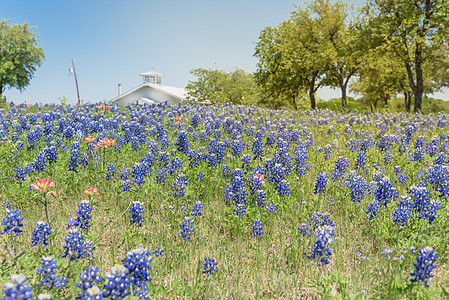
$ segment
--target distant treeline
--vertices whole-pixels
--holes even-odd
[[[317,107],[316,91],[322,87],[340,88],[341,94],[340,104],[333,109],[351,109],[347,95],[349,90],[358,96],[357,108],[363,110],[389,109],[410,111],[413,105],[414,113],[425,110],[432,111],[431,106],[423,105],[424,95],[439,91],[449,85],[449,25],[449,3],[445,0],[419,1],[399,0],[368,0],[363,7],[356,10],[348,2],[317,0],[303,6],[296,6],[289,19],[274,27],[266,27],[260,31],[254,55],[258,60],[255,74],[249,74],[239,69],[231,72],[215,69],[196,69],[191,72],[198,78],[187,85],[189,99],[229,102],[237,104],[251,104],[277,108],[305,109]],[[432,101],[434,109],[445,106],[444,102],[439,103]]]

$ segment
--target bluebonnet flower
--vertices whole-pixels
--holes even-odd
[[[355,165],[356,169],[360,169],[359,168],[363,170],[365,168],[366,160],[366,151],[360,151],[356,158],[356,163]]]
[[[309,235],[311,235],[310,229],[311,229],[307,223],[303,223],[305,224],[301,224],[298,228],[299,233],[303,234],[304,236]]]
[[[218,263],[217,261],[216,263],[214,259],[207,258],[203,261],[203,265],[202,269],[203,273],[207,274],[207,276],[209,276],[213,273],[211,272],[217,272],[218,270],[219,269],[215,267],[219,264]]]
[[[314,194],[320,193],[324,193],[326,192],[327,180],[328,174],[324,172],[320,172],[317,177],[316,183],[314,191]]]
[[[332,147],[330,145],[326,145],[325,149],[324,150],[325,158],[324,156],[325,160],[326,160],[330,158],[331,157]]]
[[[375,180],[377,180],[376,184],[375,193],[375,198],[372,203],[369,204],[368,208],[365,212],[369,215],[367,220],[372,220],[380,211],[380,206],[383,205],[386,207],[391,201],[391,199],[396,199],[398,196],[398,191],[393,186],[388,177],[384,177],[379,173],[375,175]]]
[[[199,154],[195,151],[197,150],[190,150],[188,156],[189,154],[189,166],[192,167],[197,167],[199,163]]]
[[[38,221],[35,229],[33,230],[31,239],[32,239],[31,247],[36,246],[40,244],[42,245],[42,247],[48,246],[48,236],[52,234],[51,229],[53,228],[49,226],[46,222],[42,221]]]
[[[231,172],[231,168],[230,170],[229,166],[225,165],[224,166],[222,170],[222,174],[225,178],[226,177],[230,176]]]
[[[246,170],[246,172],[247,172],[251,171],[252,167],[251,169],[251,163],[252,159],[250,155],[249,154],[245,154],[242,159],[242,169]]]
[[[156,257],[162,257],[163,255],[163,250],[158,247],[157,251],[156,249],[154,253]]]
[[[69,161],[68,168],[69,171],[78,172],[77,169],[77,168],[79,165],[81,155],[80,152],[80,148],[79,144],[75,142],[75,143],[72,144],[70,153],[70,157]]]
[[[411,197],[402,197],[402,199],[398,204],[397,202],[397,207],[395,211],[392,214],[395,223],[401,226],[407,225],[408,220],[411,216],[412,203],[410,201]]]
[[[392,159],[391,152],[388,151],[385,153],[384,162],[385,165],[389,165],[391,162],[391,157]]]
[[[200,116],[196,113],[195,113],[191,120],[191,124],[193,128],[197,128],[199,125],[200,120]]]
[[[40,151],[37,156],[35,160],[32,165],[34,170],[38,172],[42,172],[45,171],[47,163],[46,162],[46,158],[45,153],[44,151]]]
[[[111,268],[110,272],[106,272],[105,276],[107,280],[104,286],[104,290],[103,295],[105,297],[109,297],[116,300],[124,299],[130,295],[130,285],[131,281],[128,277],[128,270],[125,266],[121,265],[116,265]]]
[[[252,233],[251,238],[258,237],[262,238],[263,236],[263,221],[262,223],[260,219],[256,219],[255,218],[254,223],[251,227]]]
[[[402,168],[399,166],[395,166],[394,171],[395,174],[397,175],[401,173],[402,172]]]
[[[200,181],[204,181],[204,178],[205,176],[203,172],[199,172],[197,175],[197,180]]]
[[[363,176],[359,176],[354,172],[356,171],[351,171],[348,175],[347,179],[346,184],[351,190],[350,195],[353,202],[360,203],[361,200],[363,200],[364,196],[368,194],[370,191],[370,187],[366,182],[364,177]]]
[[[195,229],[193,227],[194,219],[188,218],[190,217],[185,217],[183,223],[179,225],[181,230],[180,233],[177,235],[185,240],[188,239],[190,242],[191,240],[191,236],[193,233]]]
[[[10,281],[4,284],[4,293],[6,297],[1,299],[9,300],[24,299],[22,300],[31,299],[33,296],[32,292],[33,287],[28,284],[26,275],[20,274],[15,274],[10,276]]]
[[[412,195],[413,204],[412,208],[414,209],[415,216],[416,216],[421,219],[425,216],[425,214],[426,208],[429,203],[429,192],[423,182],[419,182],[418,186],[411,186],[409,191],[407,192]]]
[[[425,212],[423,214],[424,218],[428,219],[430,225],[434,220],[435,220],[438,215],[438,211],[441,207],[441,206],[440,202],[433,200],[431,200],[429,204],[426,208]]]
[[[185,196],[185,188],[188,184],[188,182],[186,176],[182,174],[180,174],[175,180],[174,184],[170,187],[172,187],[172,195],[177,196],[184,198]]]
[[[255,204],[259,207],[263,207],[265,206],[266,198],[266,192],[262,190],[257,190],[257,192],[255,194]]]
[[[449,195],[449,183],[448,185],[449,177],[449,167],[445,165],[435,165],[435,166],[429,169],[427,173],[428,182],[441,194],[437,195],[440,197],[444,197],[448,195]]]
[[[419,251],[420,255],[421,256],[417,256],[417,261],[418,262],[414,263],[415,269],[410,275],[416,277],[411,279],[412,283],[413,282],[423,281],[427,288],[429,286],[427,283],[429,278],[433,277],[433,274],[430,274],[437,266],[434,264],[438,256],[431,247],[427,247],[423,248]]]
[[[97,267],[98,268],[88,267],[90,268],[85,268],[85,270],[80,272],[80,282],[77,282],[76,285],[77,287],[82,289],[82,290],[78,292],[78,296],[81,298],[88,296],[88,292],[87,291],[95,286],[99,283],[103,281],[103,278],[98,275],[99,268]],[[95,298],[90,298],[93,299],[97,299]]]
[[[304,145],[299,146],[298,144],[295,148],[294,152],[295,160],[295,168],[297,175],[301,176],[306,174],[308,170],[310,170],[311,166],[308,162],[308,158],[307,149]]]
[[[72,228],[68,229],[68,233],[67,238],[64,239],[66,243],[63,247],[65,249],[63,254],[60,256],[63,258],[69,256],[69,261],[75,260],[75,261],[92,256],[90,240],[85,241],[83,236],[78,232],[78,228]]]
[[[203,215],[202,214],[203,205],[202,204],[200,201],[196,201],[194,205],[191,211],[192,211],[191,215],[194,217],[199,216]]]
[[[398,179],[398,181],[402,183],[404,186],[407,182],[407,175],[404,174],[404,173],[400,173],[402,174],[399,174]]]
[[[231,149],[231,153],[233,156],[240,157],[242,153],[242,151],[244,147],[242,141],[239,139],[235,139],[233,143],[232,144]]]
[[[255,137],[253,141],[252,150],[252,151],[254,155],[254,159],[260,158],[264,156],[263,142],[261,138]]]
[[[333,243],[333,238],[334,234],[333,227],[328,225],[326,225],[318,228],[318,233],[314,244],[311,250],[312,254],[306,257],[310,259],[314,259],[316,258],[320,259],[321,266],[329,263],[329,257],[331,256],[333,249],[328,246]]]
[[[22,167],[18,166],[20,167],[17,168],[13,170],[17,173],[16,174],[14,177],[16,178],[16,183],[21,185],[23,181],[27,180],[25,178],[27,174],[26,170]]]
[[[118,177],[122,180],[128,180],[130,177],[131,170],[129,168],[125,168],[125,169],[120,170],[120,177]]]
[[[113,178],[114,176],[115,178],[115,166],[111,164],[107,166],[106,171],[106,180],[109,180]]]
[[[246,208],[244,204],[245,203],[238,203],[237,202],[236,207],[234,210],[235,214],[241,218],[245,215],[246,215]]]
[[[16,208],[12,208],[9,203],[10,202],[6,202],[1,206],[6,206],[5,212],[6,214],[6,218],[1,222],[4,227],[0,233],[5,234],[12,235],[14,238],[18,236],[23,232],[20,228],[24,225],[21,223],[23,219],[24,218],[20,216],[21,211],[17,210]]]
[[[335,168],[332,174],[332,179],[335,181],[339,180],[345,173],[347,168],[349,167],[349,159],[345,158],[339,157],[336,162]]]
[[[121,191],[124,192],[132,192],[132,188],[133,186],[131,181],[129,180],[127,180],[122,183],[123,190]]]
[[[165,167],[161,167],[156,173],[156,181],[158,184],[162,184],[166,182],[167,176],[167,169]]]
[[[143,202],[135,201],[133,201],[131,206],[130,209],[130,216],[129,214],[130,220],[130,224],[132,224],[137,223],[141,228],[143,225],[144,217],[143,219],[144,210],[143,206],[144,204]]]
[[[189,143],[187,133],[186,131],[181,131],[179,135],[177,144],[178,148],[178,151],[183,153],[188,154],[189,150]]]
[[[90,213],[91,212],[93,208],[90,204],[89,200],[82,200],[78,206],[76,222],[78,228],[82,229],[84,231],[88,229],[91,225],[90,223],[89,225],[89,221],[92,217]]]
[[[169,172],[171,176],[173,176],[177,170],[178,171],[182,166],[182,163],[179,157],[174,157],[171,161],[171,163],[169,167]]]
[[[128,270],[128,277],[133,285],[133,296],[139,296],[139,298],[148,298],[147,294],[149,288],[147,284],[151,280],[150,275],[150,271],[151,267],[149,264],[152,260],[151,252],[145,248],[139,247],[128,252],[126,256],[124,265]]]
[[[276,188],[278,192],[279,196],[289,196],[290,194],[290,188],[289,183],[286,179],[282,179],[277,185]]]
[[[48,288],[52,287],[56,289],[61,288],[59,287],[64,287],[68,280],[67,278],[61,277],[56,277],[57,269],[56,260],[52,257],[47,257],[43,256],[40,263],[41,267],[37,269],[37,274],[41,274],[42,278],[39,283],[41,287],[44,285]]]
[[[276,214],[276,206],[272,203],[270,203],[267,207],[266,205],[266,210],[271,213]]]
[[[335,226],[335,225],[332,220],[329,213],[324,213],[322,214],[317,212],[313,212],[307,223],[302,225],[298,227],[298,231],[303,234],[305,235],[316,234],[318,228],[324,226],[331,226],[331,227]]]

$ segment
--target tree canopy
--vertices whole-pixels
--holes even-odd
[[[237,104],[257,104],[260,94],[252,74],[247,73],[241,69],[237,69],[231,72],[227,72],[223,70],[198,68],[191,71],[192,74],[196,76],[196,80],[191,80],[186,87],[188,100],[195,100],[201,102],[210,101],[213,103],[227,102]]]
[[[37,35],[33,32],[33,28],[28,23],[22,24],[17,24],[9,25],[5,19],[0,22],[0,97],[7,88],[14,87],[22,91],[29,83],[38,66],[42,64],[44,57],[44,51],[39,47],[38,42]]]

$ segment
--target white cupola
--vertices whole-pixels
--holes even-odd
[[[142,76],[143,80],[143,83],[151,83],[161,85],[161,80],[163,75],[159,73],[152,71],[147,72],[141,73],[138,75]]]

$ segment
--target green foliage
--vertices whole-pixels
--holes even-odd
[[[14,87],[22,91],[29,83],[37,67],[41,65],[44,58],[44,51],[39,47],[37,35],[33,32],[33,28],[28,23],[22,24],[17,24],[9,25],[5,19],[0,22],[0,95],[8,88]]]
[[[410,87],[415,99],[414,112],[422,110],[422,97],[425,90],[426,76],[431,78],[428,82],[434,81],[442,83],[441,78],[435,78],[433,74],[438,77],[441,73],[436,70],[448,70],[448,62],[446,58],[448,53],[447,43],[448,31],[447,27],[449,12],[449,8],[446,0],[425,1],[423,0],[415,1],[401,0],[397,1],[387,0],[369,0],[364,9],[365,24],[370,28],[366,36],[368,40],[375,41],[377,47],[389,48],[394,55],[396,60],[405,67]],[[425,74],[426,65],[432,65],[433,73]]]
[[[227,72],[223,70],[198,68],[191,71],[191,73],[197,77],[197,79],[189,82],[186,88],[188,92],[186,99],[201,102],[221,103],[226,102],[236,104],[256,105],[260,97],[260,93],[252,74],[249,74],[239,68],[232,72]]]

